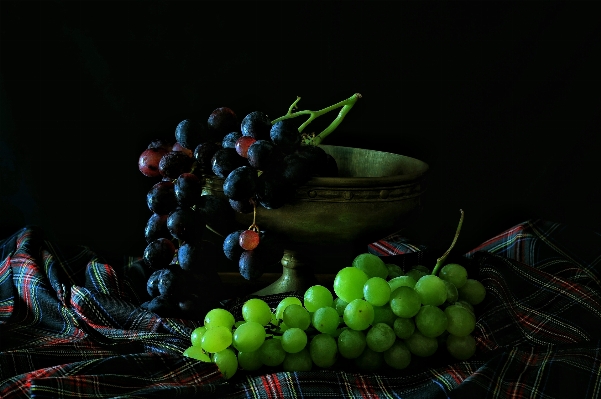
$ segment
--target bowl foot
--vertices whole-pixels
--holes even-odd
[[[281,261],[283,268],[282,274],[277,280],[266,287],[254,293],[254,295],[264,296],[294,291],[298,291],[302,293],[308,288],[319,283],[315,276],[309,259],[303,256],[301,252],[292,250],[284,250],[284,254]]]

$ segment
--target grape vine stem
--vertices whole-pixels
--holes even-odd
[[[344,118],[354,105],[358,99],[362,97],[360,93],[356,93],[347,99],[317,111],[304,110],[293,112],[297,107],[297,104],[302,97],[298,97],[289,108],[286,114],[273,120],[272,124],[282,120],[294,118],[303,115],[309,115],[308,119],[298,128],[299,133],[302,133],[305,128],[316,118],[329,112],[336,109],[341,108],[336,118],[320,133],[314,136],[308,136],[303,139],[303,144],[318,145],[331,133],[337,128]]]
[[[457,241],[463,222],[464,218],[464,212],[461,208],[460,210],[461,214],[460,218],[455,235],[450,247],[447,250],[442,256],[438,258],[435,266],[432,272],[432,275],[437,275],[440,269],[446,260],[450,252],[455,245]]]

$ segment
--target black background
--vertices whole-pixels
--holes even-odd
[[[178,122],[189,117],[206,118],[215,107],[230,106],[240,117],[259,109],[274,117],[283,115],[298,95],[301,109],[320,109],[361,92],[362,98],[327,143],[394,152],[420,159],[430,164],[430,183],[419,222],[405,232],[415,240],[444,250],[451,240],[462,208],[466,212],[463,229],[455,251],[462,254],[492,236],[526,219],[541,218],[601,230],[599,175],[601,52],[598,5],[578,2],[194,2],[149,0],[143,2],[121,1],[0,1],[0,232],[3,237],[28,224],[42,225],[49,239],[118,254],[141,255],[145,245],[142,231],[150,214],[144,200],[152,182],[138,171],[137,158],[152,138],[171,137]]]

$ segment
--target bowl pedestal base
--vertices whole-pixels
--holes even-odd
[[[283,268],[282,275],[277,280],[266,287],[254,293],[254,295],[264,296],[292,291],[298,291],[302,293],[311,286],[318,284],[317,278],[315,277],[311,260],[307,257],[303,255],[302,251],[285,249],[281,262]]]

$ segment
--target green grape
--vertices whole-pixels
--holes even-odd
[[[386,279],[388,274],[388,270],[384,262],[381,258],[376,255],[368,253],[364,253],[355,257],[352,262],[352,266],[364,271],[369,278],[374,277],[380,277]]]
[[[288,328],[299,328],[302,330],[306,330],[311,324],[311,317],[309,313],[302,305],[293,304],[286,307],[283,314],[283,321]]]
[[[194,329],[191,334],[191,342],[193,346],[201,346],[201,341],[202,337],[206,331],[208,329],[204,326],[201,326]]]
[[[402,318],[400,317],[395,319],[393,326],[393,329],[397,337],[401,339],[406,339],[410,337],[414,333],[416,328],[415,323],[413,318]]]
[[[418,293],[420,300],[423,305],[441,306],[447,299],[446,287],[443,280],[434,275],[425,275],[418,280],[414,288],[414,290]]]
[[[272,315],[271,310],[269,306],[266,302],[261,299],[257,298],[252,298],[245,302],[242,308],[242,316],[245,321],[254,321],[264,326],[268,324],[271,320]]]
[[[309,349],[304,348],[300,351],[295,353],[287,353],[283,362],[282,367],[284,371],[289,372],[294,372],[311,371],[313,364]]]
[[[393,368],[399,370],[404,369],[410,364],[411,360],[411,353],[406,344],[401,341],[396,340],[392,346],[383,353],[383,357],[386,364]]]
[[[313,337],[309,345],[310,356],[312,360],[318,367],[327,368],[332,366],[336,362],[338,350],[336,340],[331,335],[322,333]]]
[[[404,275],[404,273],[401,267],[395,264],[386,264],[387,270],[388,272],[387,279],[392,279]]]
[[[363,298],[363,286],[369,277],[361,269],[354,267],[344,267],[336,275],[334,280],[333,287],[336,295],[340,298],[348,303],[354,300]]]
[[[362,353],[366,346],[366,337],[364,332],[346,328],[340,334],[337,339],[338,349],[342,357],[349,359],[353,359],[358,357]]]
[[[455,285],[449,281],[443,280],[443,281],[445,285],[447,295],[446,302],[453,304],[454,303],[458,300],[458,291]]]
[[[288,353],[296,353],[300,351],[306,347],[308,339],[305,331],[299,328],[288,328],[281,337],[282,348]]]
[[[362,299],[355,299],[349,303],[345,309],[343,316],[343,320],[348,327],[355,330],[364,330],[368,328],[373,321],[374,317],[374,313],[373,306],[368,302]]]
[[[475,310],[473,306],[473,305],[466,301],[461,299],[457,301],[456,300],[455,305],[461,306],[467,309],[468,310],[475,316]]]
[[[238,360],[236,354],[230,349],[225,349],[215,354],[213,360],[224,377],[226,379],[230,379],[236,372],[238,368]]]
[[[447,331],[451,334],[461,337],[472,333],[475,328],[476,320],[473,314],[467,309],[459,305],[450,305],[444,311],[448,320]]]
[[[374,306],[382,306],[389,302],[391,292],[391,288],[387,281],[383,278],[379,277],[372,277],[365,282],[363,289],[363,295],[366,301],[370,303]]]
[[[250,352],[238,352],[238,360],[239,366],[243,369],[248,371],[252,371],[260,369],[263,365],[260,355],[260,350]]]
[[[364,351],[356,358],[354,360],[356,367],[362,371],[367,372],[373,372],[379,370],[384,364],[384,360],[383,353],[374,351],[368,347],[365,347]]]
[[[263,343],[266,337],[265,328],[260,323],[253,321],[247,321],[235,330],[233,336],[233,345],[238,351],[245,352],[250,352],[258,350]]]
[[[392,327],[397,316],[393,312],[389,305],[387,304],[383,306],[373,306],[374,312],[374,319],[371,324],[374,325],[377,323],[386,323]]]
[[[343,316],[344,310],[348,303],[340,298],[338,298],[338,297],[334,299],[334,306],[337,311],[339,315],[339,316]]]
[[[319,332],[332,334],[337,328],[340,323],[340,317],[337,311],[332,307],[323,307],[318,309],[313,313],[312,318],[312,324]]]
[[[390,348],[393,345],[397,338],[393,329],[388,325],[384,323],[379,323],[374,325],[369,330],[366,335],[366,342],[368,347],[374,351],[379,352],[383,352]]]
[[[422,277],[426,275],[431,274],[430,273],[429,269],[424,266],[420,265],[417,265],[410,269],[406,274],[408,276],[412,277],[416,282]]]
[[[447,338],[446,342],[446,346],[449,353],[455,358],[462,361],[468,359],[475,354],[476,350],[476,342],[473,336],[471,335],[460,337],[450,334]]]
[[[288,329],[290,328],[282,321],[279,325],[278,328],[279,332],[283,333],[284,332]]]
[[[412,267],[411,270],[417,270],[422,272],[426,274],[430,274],[432,270],[425,266],[421,265],[416,265]]]
[[[277,319],[282,320],[284,311],[287,306],[293,304],[301,305],[302,307],[302,303],[300,299],[296,297],[290,296],[289,297],[283,298],[279,303],[276,309],[276,311],[275,315]]]
[[[391,290],[391,294],[393,292],[398,288],[402,286],[407,286],[411,288],[414,288],[417,281],[412,277],[407,275],[403,276],[400,276],[392,279],[388,281]]]
[[[331,333],[329,334],[334,338],[338,338],[338,337],[345,329],[349,329],[346,326],[342,328],[338,328]]]
[[[267,339],[258,350],[262,363],[266,365],[271,367],[280,365],[284,360],[286,353],[284,350],[280,339]]]
[[[235,323],[235,319],[233,315],[229,311],[220,308],[216,308],[209,311],[205,316],[204,321],[204,325],[207,330],[217,326],[221,326],[231,329]]]
[[[410,337],[405,340],[405,342],[411,353],[417,356],[422,357],[427,357],[433,355],[437,351],[438,347],[438,342],[436,338],[427,337],[423,335],[416,329],[416,330]]]
[[[440,278],[453,284],[459,289],[464,285],[467,280],[467,270],[462,266],[453,262],[442,267],[438,275]]]
[[[210,358],[207,354],[203,352],[202,348],[198,345],[195,345],[188,347],[183,353],[184,356],[188,357],[205,362],[212,362]]]
[[[304,298],[304,307],[310,312],[314,312],[318,309],[324,307],[333,307],[333,295],[329,289],[321,285],[315,285],[310,287],[305,291]]]
[[[409,287],[403,286],[396,289],[391,296],[390,302],[390,306],[394,314],[399,317],[410,318],[416,315],[421,306],[421,301],[416,291]]]
[[[445,312],[436,306],[428,305],[423,305],[415,317],[415,323],[417,328],[424,336],[433,338],[438,336],[444,332],[449,324]]]
[[[241,325],[247,322],[244,320],[240,320],[235,322],[233,327],[236,328],[237,328]]]
[[[472,305],[477,305],[483,301],[486,295],[486,291],[484,285],[480,282],[474,279],[467,279],[464,285],[459,289],[459,299],[463,299]]]
[[[276,316],[275,313],[272,312],[271,314],[271,318],[269,323],[274,326],[278,326],[280,321]]]
[[[232,344],[232,333],[230,329],[223,326],[219,326],[210,328],[206,331],[201,340],[201,347],[206,351],[212,353],[220,352],[228,347]]]

